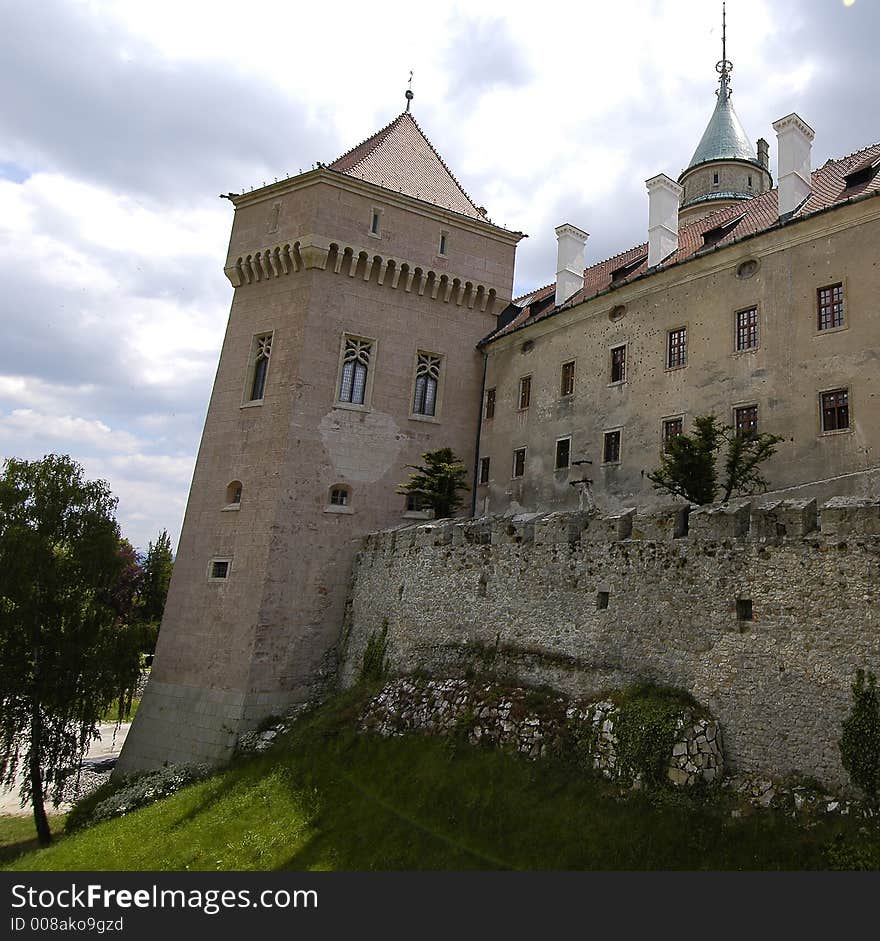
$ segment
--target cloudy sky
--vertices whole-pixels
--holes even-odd
[[[0,455],[35,458],[51,451],[68,452],[117,493],[122,531],[141,548],[166,527],[176,545],[232,292],[222,270],[233,209],[217,194],[249,188],[332,159],[387,123],[402,109],[409,70],[414,70],[414,115],[475,201],[486,206],[493,221],[530,234],[517,252],[517,293],[555,279],[555,225],[569,221],[591,232],[586,259],[596,261],[644,240],[648,215],[644,179],[662,171],[675,178],[689,160],[714,107],[715,63],[720,57],[720,3],[715,0],[544,0],[539,5],[483,0],[478,4],[405,2],[265,3],[250,7],[224,0],[36,0],[28,5],[1,0],[0,58],[4,92],[0,100]],[[814,166],[880,140],[878,108],[880,5],[876,0],[728,0],[728,55],[733,61],[734,103],[750,138],[767,137],[775,176],[772,121],[795,110],[815,128]]]

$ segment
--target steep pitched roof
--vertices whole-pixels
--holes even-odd
[[[757,155],[740,122],[730,98],[730,90],[725,81],[721,83],[715,108],[709,122],[688,166],[688,170],[707,161],[730,159],[736,159],[758,164]]]
[[[486,221],[485,213],[480,211],[463,189],[410,113],[403,112],[389,124],[371,137],[329,164],[327,168],[433,204],[470,217]]]
[[[688,259],[709,246],[716,247],[765,231],[778,223],[778,192],[775,188],[761,195],[721,210],[680,227],[678,250],[650,271],[661,270]],[[648,273],[647,260],[647,242],[584,269],[584,288],[558,308],[551,301],[555,293],[555,282],[521,296],[512,303],[523,309],[485,340],[494,339],[519,328],[543,320],[561,310],[570,308],[609,289],[629,282]],[[848,156],[828,163],[811,173],[812,193],[791,218],[800,219],[858,197],[873,194],[880,195],[880,142]],[[876,165],[875,173],[867,172]]]

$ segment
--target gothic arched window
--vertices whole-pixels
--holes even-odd
[[[372,347],[372,341],[350,337],[346,337],[343,351],[338,402],[360,405],[365,404],[367,395],[367,385]]]
[[[433,354],[420,352],[417,356],[416,374],[413,403],[413,414],[418,415],[434,416],[436,412],[438,387],[439,383],[442,358]]]

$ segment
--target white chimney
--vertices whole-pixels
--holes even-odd
[[[646,181],[646,185],[649,197],[648,256],[647,264],[649,268],[654,267],[678,249],[678,213],[683,188],[665,174],[660,174]]]
[[[773,127],[777,134],[778,170],[778,211],[781,218],[795,211],[811,193],[811,146],[815,133],[797,114],[793,113],[773,123]]]
[[[555,302],[558,307],[584,287],[584,250],[589,234],[570,224],[563,224],[555,229],[557,237],[557,269]]]

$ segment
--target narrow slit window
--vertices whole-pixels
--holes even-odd
[[[444,256],[447,254],[447,233],[442,232],[440,236],[439,247],[439,255]]]
[[[486,395],[485,412],[485,419],[488,420],[494,418],[496,399],[496,388],[487,389]]]
[[[490,457],[485,457],[480,460],[479,484],[484,485],[488,484],[490,479]]]
[[[380,220],[380,216],[378,211],[373,210],[371,216],[370,233],[374,235],[379,235]]]

